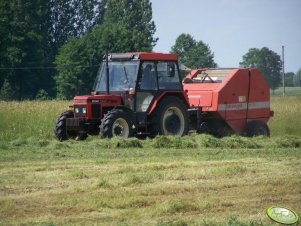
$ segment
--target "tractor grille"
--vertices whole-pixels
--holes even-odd
[[[75,117],[86,117],[87,113],[85,112],[87,112],[86,105],[74,105],[74,113]]]
[[[100,106],[102,105],[96,104],[92,104],[92,114],[93,118],[100,118]]]

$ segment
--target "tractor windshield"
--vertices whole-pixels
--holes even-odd
[[[135,89],[136,80],[137,76],[137,72],[139,63],[138,61],[122,61],[118,62],[109,62],[109,81],[110,91],[124,91],[126,90]],[[105,92],[106,90],[106,68],[105,63],[103,63],[99,71],[94,85],[93,90],[97,92]]]

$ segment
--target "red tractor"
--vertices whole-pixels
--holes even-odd
[[[86,138],[88,134],[98,134],[102,137],[122,136],[126,138],[134,136],[154,136],[158,134],[184,136],[190,131],[195,131],[199,133],[207,133],[219,136],[234,133],[244,134],[249,136],[262,135],[270,136],[267,122],[273,113],[270,109],[269,89],[265,81],[257,69],[200,69],[191,71],[182,81],[180,74],[177,55],[173,54],[151,53],[127,53],[125,54],[107,54],[97,76],[92,94],[87,96],[75,96],[72,109],[61,114],[56,123],[54,132],[57,139],[61,141],[71,138],[82,140]]]

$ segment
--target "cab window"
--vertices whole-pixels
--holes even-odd
[[[157,73],[158,77],[159,89],[170,89],[174,90],[174,89],[178,90],[181,89],[181,85],[178,72],[177,66],[175,62],[158,62],[157,65]]]
[[[156,72],[155,66],[156,66],[154,62],[149,62],[147,61],[142,63],[141,72],[140,90],[156,90],[158,89],[157,85]]]

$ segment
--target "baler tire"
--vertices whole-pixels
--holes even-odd
[[[270,135],[270,131],[268,126],[264,122],[257,120],[255,120],[248,123],[247,124],[245,130],[245,135],[248,137],[260,136],[264,136],[269,137]]]
[[[134,121],[134,117],[131,113],[121,109],[114,109],[105,114],[105,115],[99,127],[99,134],[101,138],[111,138],[117,136],[123,137],[124,138],[128,138],[133,136],[134,134],[134,127],[135,129]]]
[[[59,116],[59,117],[56,122],[54,132],[55,136],[57,140],[62,141],[66,140],[70,138],[74,138],[76,137],[76,133],[72,133],[72,132],[67,133],[66,126],[66,119],[68,118],[72,118],[74,115],[73,111],[69,110],[64,112]]]
[[[189,127],[189,121],[187,112],[187,108],[185,104],[182,100],[177,97],[169,96],[160,101],[154,112],[151,117],[150,122],[150,131],[152,135],[175,135],[182,136],[187,135]],[[175,124],[174,121],[179,121],[180,126]],[[178,131],[171,131],[175,129]]]
[[[209,124],[207,122],[203,122],[201,123],[200,123],[199,127],[197,129],[197,133],[202,134],[210,134]]]

